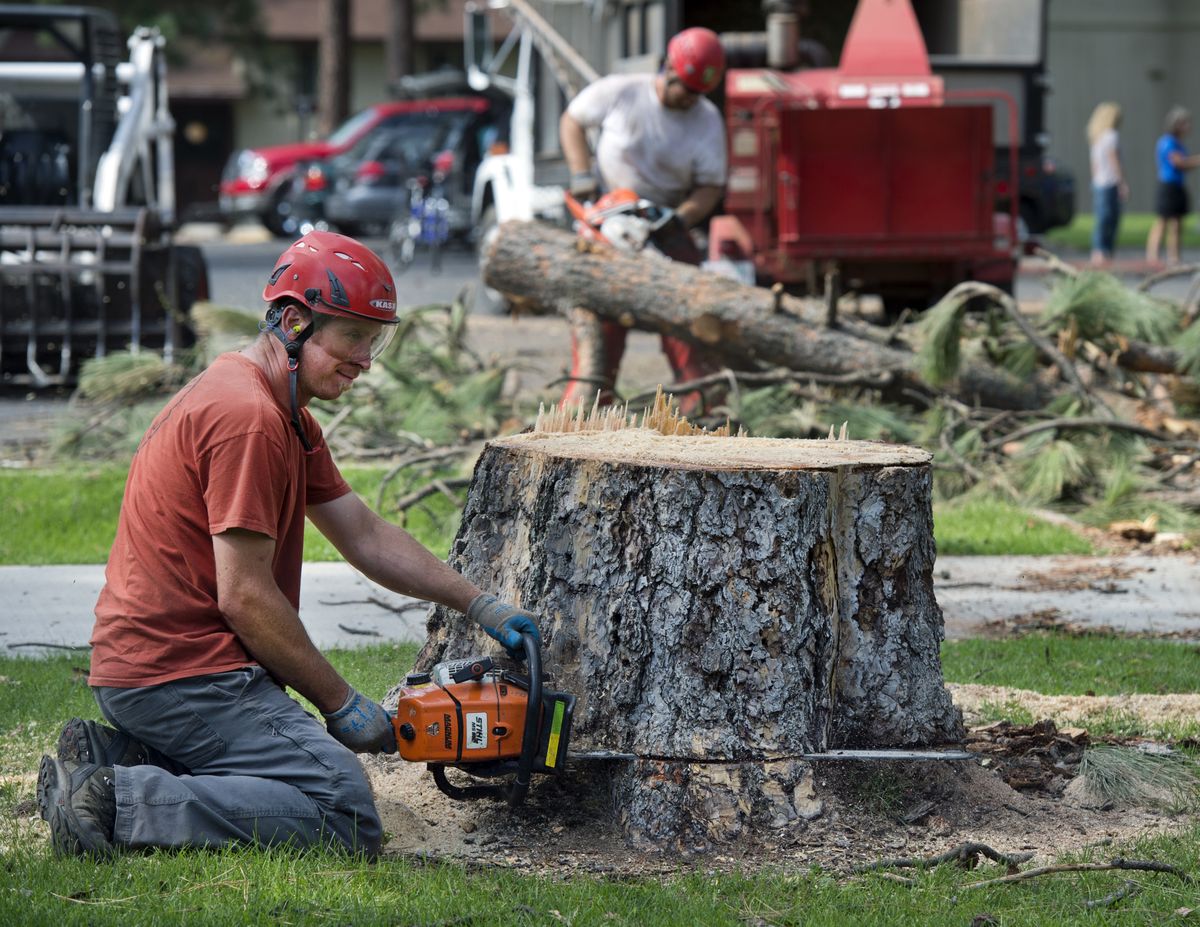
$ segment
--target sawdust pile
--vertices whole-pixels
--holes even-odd
[[[978,763],[890,763],[866,768],[856,763],[823,763],[816,769],[815,784],[820,810],[812,820],[792,822],[780,829],[761,828],[753,840],[717,846],[699,855],[633,848],[623,838],[603,795],[590,788],[588,779],[570,767],[557,779],[536,778],[525,805],[515,811],[496,801],[455,802],[440,793],[423,765],[383,756],[364,758],[387,835],[386,854],[444,860],[462,865],[509,868],[559,877],[590,874],[617,877],[653,878],[696,869],[753,871],[819,865],[830,871],[845,872],[857,864],[895,855],[930,856],[966,841],[982,841],[1002,852],[1035,851],[1034,864],[1046,863],[1066,852],[1089,846],[1119,843],[1188,826],[1190,818],[1141,807],[1088,806],[1057,790],[1011,788],[997,767],[986,768]]]
[[[1037,719],[1049,718],[1060,724],[1086,725],[1090,722],[1103,717],[1124,716],[1136,718],[1147,724],[1159,724],[1171,722],[1190,722],[1200,716],[1200,694],[1134,695],[1100,696],[1072,695],[1051,696],[1027,690],[997,686],[969,684],[947,684],[955,703],[963,712],[967,725],[980,723],[980,710],[984,705],[999,706],[1015,705],[1027,710]]]

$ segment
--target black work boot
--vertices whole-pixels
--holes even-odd
[[[52,845],[57,852],[68,855],[111,854],[114,850],[113,842],[116,807],[113,768],[59,760],[44,755],[40,765],[37,787],[37,800],[41,816],[50,826]]]
[[[63,728],[58,741],[57,756],[59,760],[104,766],[157,765],[166,767],[169,762],[156,751],[142,744],[126,734],[94,721],[72,718]]]

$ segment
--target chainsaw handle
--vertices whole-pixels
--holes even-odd
[[[514,809],[522,803],[527,792],[534,760],[538,752],[542,703],[542,668],[539,642],[530,632],[523,632],[522,637],[529,676],[529,683],[521,754],[519,758],[517,771],[508,796],[508,804]]]

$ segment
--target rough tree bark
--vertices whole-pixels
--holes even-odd
[[[733,366],[750,370],[763,364],[828,374],[873,370],[894,372],[901,384],[924,390],[914,353],[871,339],[869,326],[844,320],[835,328],[827,327],[824,309],[811,308],[805,301],[714,275],[691,266],[645,254],[626,254],[603,246],[585,245],[570,233],[541,222],[505,222],[483,256],[483,278],[488,285],[505,293],[517,304],[533,305],[565,314],[579,306],[623,325],[672,334],[718,353]],[[964,369],[952,391],[965,401],[997,408],[1040,408],[1048,398],[1035,386],[987,364],[974,364]]]
[[[638,762],[587,763],[588,776],[602,769],[617,817],[634,840],[689,849],[805,818],[815,801],[811,766],[798,755],[845,747],[892,747],[946,743],[962,737],[961,719],[943,685],[938,654],[943,618],[934,598],[930,455],[919,449],[858,442],[666,436],[644,428],[612,432],[532,433],[491,441],[478,462],[450,562],[479,585],[540,615],[546,666],[556,686],[578,695],[572,749],[606,749],[638,754]],[[419,665],[496,649],[454,611],[434,609]]]

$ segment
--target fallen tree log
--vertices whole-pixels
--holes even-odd
[[[943,684],[939,662],[942,616],[934,598],[930,455],[920,449],[852,441],[804,441],[661,434],[646,428],[525,434],[490,441],[478,462],[450,562],[478,585],[539,614],[545,664],[557,687],[578,696],[571,749],[632,752],[639,760],[586,764],[587,789],[611,796],[614,814],[635,841],[691,849],[753,833],[756,827],[796,826],[811,814],[816,792],[810,764],[800,754],[850,747],[909,747],[957,741],[963,734],[960,716]],[[434,608],[418,666],[496,650],[486,637],[451,610]]]
[[[845,322],[834,328],[827,327],[824,311],[809,307],[803,300],[751,286],[651,254],[628,254],[600,245],[583,243],[570,233],[540,222],[505,222],[482,257],[484,282],[516,301],[567,315],[578,306],[626,326],[674,335],[697,344],[723,357],[731,366],[746,369],[774,366],[826,374],[884,370],[895,375],[898,387],[934,392],[921,379],[913,352],[877,342],[866,333],[867,326]],[[1040,408],[1047,398],[1035,383],[1021,381],[994,366],[976,363],[966,366],[950,390],[964,401],[996,408]]]

